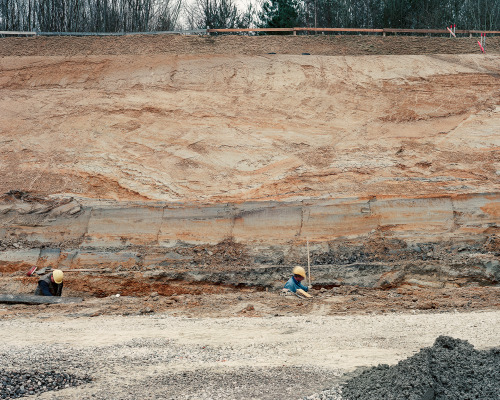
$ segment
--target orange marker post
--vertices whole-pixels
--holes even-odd
[[[485,52],[481,42],[482,40],[482,33],[481,35],[481,41],[478,41],[478,44],[483,54]]]

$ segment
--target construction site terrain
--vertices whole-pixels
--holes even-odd
[[[500,38],[487,37],[486,54],[481,53],[476,38],[338,35],[270,36],[192,36],[138,35],[119,37],[62,37],[0,38],[0,294],[31,295],[39,277],[25,275],[30,267],[64,269],[64,296],[84,299],[79,303],[42,305],[0,304],[1,335],[16,338],[0,346],[0,359],[14,368],[25,369],[35,361],[54,368],[64,364],[73,375],[83,375],[81,360],[87,360],[94,382],[61,391],[61,398],[154,398],[278,398],[280,393],[303,398],[335,384],[357,368],[396,362],[433,343],[437,334],[455,334],[482,349],[500,345],[495,329],[500,317]],[[310,270],[312,300],[279,295],[295,264]],[[52,353],[61,341],[81,359],[65,350],[51,362],[40,352],[27,352],[23,337]],[[301,329],[322,339],[302,343]],[[140,374],[130,368],[147,365],[146,358],[156,360]],[[171,378],[177,394],[162,390]],[[110,360],[107,368],[100,370],[103,354]],[[259,378],[256,388],[245,377]],[[235,397],[231,381],[242,391]],[[286,384],[299,374],[295,386]],[[18,350],[18,362],[9,352]],[[158,384],[145,388],[148,379]],[[209,382],[221,382],[222,390]]]

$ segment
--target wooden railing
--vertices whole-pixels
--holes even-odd
[[[409,29],[387,28],[374,29],[368,28],[321,28],[299,27],[292,28],[256,28],[234,29],[207,29],[207,33],[234,33],[257,32],[290,32],[295,35],[299,32],[323,32],[368,33],[381,33],[384,37],[389,33],[395,34],[399,33],[422,34],[449,34],[448,29]],[[479,34],[483,33],[490,34],[500,34],[500,31],[460,30],[456,30],[454,34],[468,34],[471,38],[473,34]]]

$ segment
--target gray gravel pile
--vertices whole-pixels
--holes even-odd
[[[79,378],[73,375],[65,373],[59,373],[54,371],[46,372],[40,372],[12,371],[0,370],[0,399],[10,399],[19,398],[25,396],[38,394],[49,391],[58,390],[87,383],[91,381],[90,377]]]
[[[500,348],[483,351],[475,350],[473,346],[466,341],[444,336],[439,336],[432,347],[422,349],[419,353],[393,366],[382,365],[369,369],[345,383],[342,388],[342,393],[345,400],[458,400],[482,399],[480,400],[500,400]]]

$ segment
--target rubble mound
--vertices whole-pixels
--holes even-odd
[[[419,353],[392,366],[380,365],[365,371],[345,384],[342,389],[343,398],[347,400],[367,400],[371,399],[388,400],[436,400],[499,399],[500,387],[500,348],[482,351],[475,350],[473,346],[466,341],[445,336],[439,336],[432,347],[422,349]]]
[[[73,386],[77,386],[91,381],[91,377],[86,377],[80,378],[70,374],[57,372],[53,371],[43,372],[12,371],[0,370],[0,399],[12,399],[32,395],[38,395],[44,392],[63,389]]]

